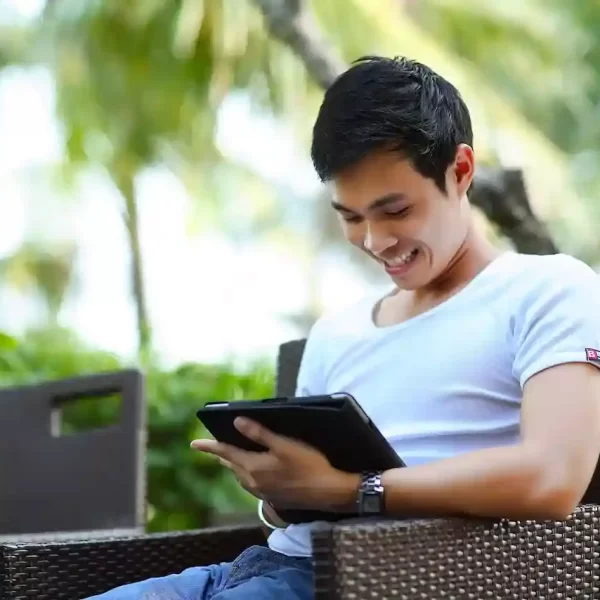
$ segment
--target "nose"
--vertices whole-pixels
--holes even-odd
[[[365,236],[363,242],[364,248],[375,255],[379,255],[395,245],[397,242],[397,238],[383,228],[374,227],[372,223],[367,222]]]

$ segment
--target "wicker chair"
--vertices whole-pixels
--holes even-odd
[[[582,505],[566,522],[528,522],[474,520],[470,519],[378,520],[356,524],[338,523],[317,528],[313,534],[316,600],[367,599],[513,599],[540,599],[600,598],[600,506],[593,504],[599,498],[597,473]],[[246,526],[195,531],[97,539],[62,540],[50,539],[1,545],[0,582],[2,599],[73,600],[95,594],[123,583],[179,571],[190,566],[230,560],[250,544],[264,544],[264,536],[259,527]],[[277,394],[293,394],[297,370],[304,347],[303,340],[282,345],[278,361]]]
[[[143,533],[145,520],[145,410],[142,374],[136,370],[119,371],[44,382],[42,384],[0,389],[0,536],[59,532],[96,531],[95,538],[104,532]],[[63,430],[62,410],[82,400],[102,404],[111,396],[120,398],[116,417],[100,428],[80,430],[74,436]]]

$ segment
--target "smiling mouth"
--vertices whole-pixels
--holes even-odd
[[[402,269],[414,261],[418,254],[419,250],[416,248],[399,256],[386,260],[381,259],[388,270],[396,270]]]

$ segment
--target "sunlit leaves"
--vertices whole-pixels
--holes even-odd
[[[60,309],[73,276],[74,260],[76,251],[74,244],[64,244],[51,250],[36,243],[28,243],[20,247],[14,254],[0,260],[0,282],[13,287],[21,291],[38,296],[42,301],[50,318],[54,320]]]

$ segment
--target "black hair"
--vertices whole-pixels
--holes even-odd
[[[326,182],[374,151],[389,149],[409,160],[420,174],[433,180],[441,190],[445,191],[445,172],[455,157],[457,146],[462,143],[473,145],[472,127],[469,112],[458,91],[452,84],[423,64],[403,57],[393,58],[367,56],[358,60],[332,84],[326,92],[314,126],[311,154],[314,166],[321,181]]]

